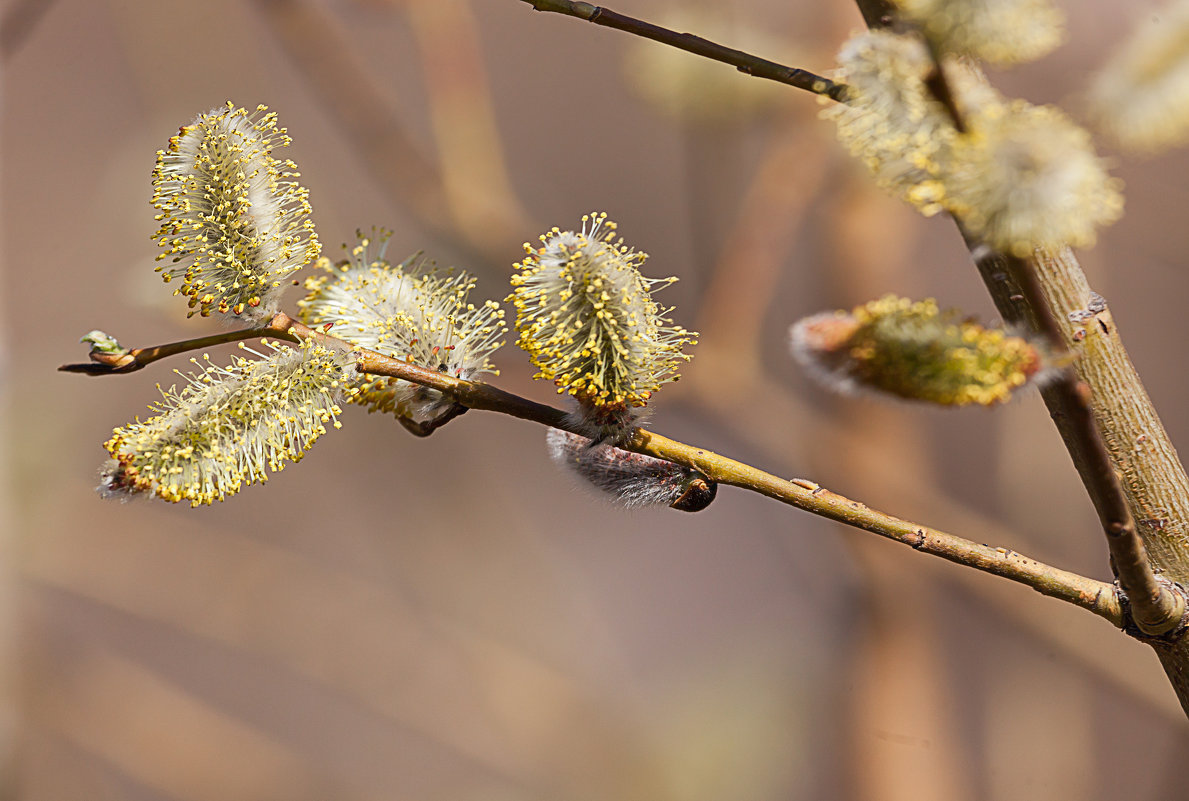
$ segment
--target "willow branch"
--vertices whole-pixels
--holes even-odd
[[[1042,395],[1059,428],[1099,516],[1118,581],[1130,602],[1130,614],[1142,633],[1157,637],[1182,627],[1189,612],[1184,595],[1169,582],[1156,576],[1138,532],[1129,501],[1120,482],[1114,457],[1107,448],[1092,408],[1089,388],[1080,381],[1072,368],[1066,368],[1042,390]],[[970,235],[958,218],[954,218],[1005,322],[1026,326],[1045,338],[1055,353],[1066,351],[1065,341],[1032,262],[997,252]],[[870,28],[890,27],[895,21],[884,0],[855,0]],[[935,48],[931,47],[936,74],[943,82],[929,87],[953,112],[953,101]]]
[[[848,90],[846,86],[802,69],[792,68],[751,55],[745,52],[729,48],[688,33],[681,33],[592,4],[570,0],[521,0],[531,5],[538,11],[552,12],[570,16],[646,38],[704,57],[731,65],[745,74],[785,84],[839,101],[846,101]]]
[[[1074,604],[1121,627],[1126,623],[1123,609],[1112,585],[1047,565],[1007,549],[997,548],[904,520],[870,508],[804,479],[785,480],[730,458],[638,428],[621,447],[697,470],[713,481],[753,491],[795,507],[900,542],[916,550],[1027,585],[1042,594]],[[365,373],[410,381],[449,394],[462,408],[490,411],[581,434],[564,411],[527,399],[486,383],[468,381],[364,349],[355,348],[358,368]],[[98,375],[128,373],[172,354],[265,335],[296,342],[307,339],[354,348],[351,344],[322,331],[310,328],[281,312],[261,327],[234,331],[196,339],[129,351],[124,362],[111,364],[65,365],[60,370]]]
[[[1056,379],[1041,388],[1043,399],[1059,425],[1103,527],[1114,571],[1130,605],[1130,614],[1141,631],[1157,637],[1180,626],[1186,614],[1185,597],[1156,575],[1139,534],[1113,458],[1102,437],[1092,409],[1090,391],[1072,368],[1064,368]],[[1042,335],[1057,354],[1065,350],[1064,339],[1033,268],[1026,260],[994,252],[963,232],[972,255],[1006,322],[1026,326]]]

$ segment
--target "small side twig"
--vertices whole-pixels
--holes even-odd
[[[570,0],[521,0],[533,6],[536,10],[563,14],[660,42],[704,57],[731,65],[741,72],[756,77],[778,82],[844,102],[849,94],[847,86],[802,69],[789,67],[754,56],[745,52],[726,47],[691,34],[678,32],[589,3]]]
[[[713,481],[750,490],[817,515],[905,544],[916,550],[1030,586],[1041,594],[1069,602],[1122,627],[1126,622],[1123,609],[1112,585],[1045,564],[1003,548],[997,548],[904,520],[876,510],[803,479],[786,480],[700,447],[682,443],[643,429],[637,429],[621,447],[695,469]],[[485,383],[468,381],[367,350],[355,348],[358,368],[365,373],[411,381],[451,395],[462,408],[497,412],[581,434],[564,411],[514,394]],[[129,363],[90,371],[94,374],[123,374],[169,355],[214,344],[264,336],[293,341],[308,339],[352,347],[350,343],[305,325],[280,312],[263,326],[128,352],[135,355]],[[67,365],[60,369],[71,371],[78,365]]]

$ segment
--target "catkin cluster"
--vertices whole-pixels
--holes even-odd
[[[307,190],[297,182],[298,172],[293,161],[278,161],[272,151],[288,146],[291,140],[276,123],[276,115],[262,106],[251,112],[230,104],[201,115],[169,140],[168,148],[158,152],[153,178],[153,204],[159,211],[156,238],[163,251],[157,259],[170,261],[158,268],[167,282],[177,279],[182,283],[175,292],[186,297],[191,308],[206,316],[215,311],[239,315],[248,320],[266,319],[276,311],[278,291],[284,279],[317,257],[320,247],[314,230]]]
[[[839,140],[872,171],[878,182],[929,215],[945,209],[958,217],[969,233],[998,250],[1025,257],[1038,247],[1092,246],[1098,229],[1122,216],[1120,182],[1110,176],[1092,146],[1090,136],[1056,108],[1005,99],[987,85],[970,65],[949,57],[936,61],[919,37],[876,30],[852,38],[841,50],[838,77],[851,87],[850,101],[824,110],[822,115],[835,121]],[[953,106],[966,128],[957,130],[952,112],[938,100],[929,82],[935,70],[943,70],[953,96]]]
[[[162,392],[162,400],[153,406],[155,416],[117,428],[104,446],[113,458],[102,469],[101,493],[121,497],[148,492],[168,501],[188,501],[194,506],[211,503],[236,493],[243,485],[267,481],[269,471],[281,471],[287,461],[299,461],[311,445],[331,427],[338,428],[339,405],[354,369],[349,352],[307,343],[295,348],[265,342],[266,353],[250,351],[257,359],[237,358],[226,368],[206,360],[201,372],[183,376],[185,386]]]
[[[581,231],[565,231],[555,228],[540,237],[540,246],[525,245],[526,257],[515,267],[520,271],[512,277],[513,292],[509,298],[517,310],[518,342],[538,369],[537,377],[555,382],[559,393],[571,394],[596,429],[604,425],[617,429],[630,422],[632,409],[642,407],[661,386],[678,378],[677,366],[691,357],[682,348],[696,343],[695,334],[673,323],[651,295],[677,279],[644,278],[639,269],[647,255],[624,245],[606,214],[596,213],[584,216]]]

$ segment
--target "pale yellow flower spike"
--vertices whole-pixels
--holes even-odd
[[[555,382],[559,392],[573,395],[584,408],[597,412],[600,421],[620,430],[630,422],[630,410],[644,406],[653,393],[664,384],[677,379],[678,364],[691,358],[681,350],[695,341],[696,334],[674,324],[652,297],[652,293],[676,280],[644,278],[638,268],[647,256],[623,244],[605,213],[584,216],[581,232],[554,229],[540,237],[540,247],[525,244],[526,254],[511,282],[514,290],[509,299],[517,309],[518,342],[540,371],[534,376]]]
[[[1007,402],[1016,390],[1042,375],[1045,364],[1041,352],[1026,339],[1010,336],[1000,329],[986,329],[967,320],[957,311],[941,311],[933,299],[916,302],[890,295],[848,311],[829,312],[802,319],[790,331],[791,352],[813,377],[831,390],[851,394],[868,391],[945,406],[988,405]]]
[[[503,344],[507,329],[503,310],[495,301],[473,302],[469,299],[476,280],[464,271],[433,270],[417,254],[396,266],[385,260],[388,232],[380,230],[367,239],[362,236],[347,260],[337,265],[323,263],[326,273],[305,282],[310,294],[299,303],[302,320],[312,326],[332,325],[331,333],[358,346],[466,380],[478,380],[485,375],[499,375],[490,357]],[[438,391],[399,379],[359,375],[353,402],[421,424],[433,423],[455,410],[455,402]]]
[[[329,426],[338,428],[339,402],[355,369],[349,353],[307,343],[291,348],[265,342],[266,355],[249,350],[257,359],[236,358],[227,369],[213,364],[204,356],[203,372],[183,376],[188,384],[179,391],[171,388],[153,408],[159,415],[118,428],[104,446],[113,458],[103,467],[101,493],[111,498],[150,492],[170,502],[189,501],[194,506],[211,503],[236,493],[243,485],[267,481],[269,471],[282,471],[287,460],[297,462]]]
[[[927,50],[917,38],[884,31],[872,31],[853,36],[839,52],[840,69],[832,77],[849,85],[853,95],[848,103],[832,103],[820,116],[835,121],[840,142],[870,169],[879,185],[906,200],[928,217],[943,209],[944,187],[938,179],[945,152],[955,132],[945,109],[928,94],[923,81],[933,65]]]
[[[1189,141],[1189,0],[1173,0],[1157,13],[1141,13],[1135,30],[1130,37],[1102,68],[1088,91],[1089,108],[1098,128],[1123,147],[1132,151],[1155,152]]]
[[[157,260],[172,259],[158,268],[166,282],[180,278],[181,286],[174,292],[188,297],[189,306],[207,317],[212,311],[236,314],[249,321],[267,320],[277,309],[277,296],[285,278],[317,257],[320,246],[314,232],[307,190],[299,185],[296,165],[291,161],[278,161],[271,152],[291,143],[283,128],[276,127],[276,115],[262,106],[251,112],[230,103],[200,116],[170,139],[167,149],[158,152],[153,177],[153,205],[162,212],[155,218],[161,223],[155,237],[164,251]]]

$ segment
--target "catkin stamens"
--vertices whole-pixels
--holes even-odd
[[[252,321],[268,319],[277,311],[277,296],[285,278],[317,257],[320,247],[313,229],[308,193],[297,181],[298,171],[293,161],[278,161],[271,153],[292,141],[276,123],[276,114],[261,106],[251,112],[230,104],[201,115],[171,138],[166,149],[158,152],[153,177],[153,205],[160,210],[155,238],[164,251],[157,258],[170,261],[157,267],[166,282],[181,280],[175,292],[188,298],[191,314],[230,313]]]
[[[101,492],[109,497],[149,492],[171,502],[186,500],[194,506],[208,504],[234,494],[245,484],[266,482],[269,471],[281,471],[287,461],[299,461],[311,445],[331,427],[339,428],[340,402],[355,368],[349,353],[307,343],[293,349],[266,342],[264,353],[243,347],[257,359],[238,358],[227,368],[211,363],[207,357],[191,360],[204,369],[199,373],[182,376],[187,385],[162,392],[162,399],[152,407],[156,416],[118,428],[104,446],[114,459],[103,466]]]
[[[474,304],[469,297],[477,282],[465,272],[435,271],[417,254],[394,266],[384,259],[389,233],[381,230],[368,238],[361,236],[347,260],[335,266],[323,260],[324,274],[308,280],[309,295],[299,303],[302,320],[312,326],[330,325],[334,334],[352,344],[467,380],[498,373],[490,357],[503,344],[507,329],[502,308],[492,300]],[[359,376],[352,401],[421,425],[430,425],[458,412],[453,401],[437,390],[402,380],[383,377]]]

